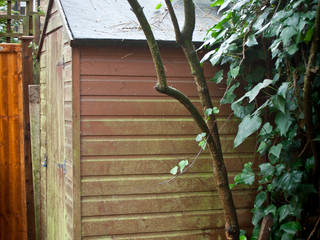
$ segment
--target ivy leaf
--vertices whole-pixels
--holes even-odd
[[[277,92],[277,94],[281,96],[282,96],[285,100],[286,96],[289,86],[289,82],[283,82],[279,88]]]
[[[266,122],[261,129],[260,133],[258,134],[261,136],[263,136],[271,133],[273,129],[272,125],[268,122]]]
[[[262,89],[268,86],[272,83],[272,80],[268,79],[266,79],[261,83],[257,84],[255,87],[245,94],[248,98],[249,96],[249,102],[253,101],[259,93],[261,89]]]
[[[170,174],[175,175],[177,174],[178,170],[178,166],[173,167],[170,171]]]
[[[287,50],[287,51],[289,55],[293,55],[299,50],[297,46],[297,44],[293,44],[289,46]]]
[[[283,113],[285,113],[285,106],[286,104],[285,99],[278,95],[274,95],[272,98],[272,102],[275,108],[279,110]]]
[[[289,27],[284,28],[281,33],[280,36],[281,39],[284,45],[284,46],[288,46],[292,37],[293,36],[297,34],[297,30],[293,27],[291,26],[287,26]]]
[[[276,215],[276,211],[277,209],[275,205],[271,204],[265,208],[264,213],[266,215],[270,214],[271,213],[274,217]]]
[[[220,101],[221,105],[222,104],[232,103],[236,97],[237,96],[233,93],[235,89],[239,87],[241,83],[237,82],[228,89],[224,96]]]
[[[157,10],[161,8],[162,6],[162,4],[160,3],[156,5],[155,9]]]
[[[211,4],[209,5],[212,7],[217,6],[221,6],[224,2],[224,0],[217,0],[215,1]]]
[[[178,165],[179,165],[180,171],[180,173],[182,173],[185,167],[189,164],[188,160],[184,160],[180,161]]]
[[[208,116],[212,115],[213,111],[213,109],[211,108],[209,108],[205,110],[205,115]]]
[[[269,153],[270,154],[274,155],[277,159],[278,157],[279,159],[281,151],[283,146],[280,142],[279,144],[275,145],[270,148]]]
[[[257,150],[257,152],[261,153],[259,154],[264,154],[267,150],[268,146],[269,148],[269,143],[268,145],[265,141],[262,141],[262,143],[261,141]]]
[[[314,28],[315,30],[314,26],[310,28],[309,28],[307,32],[306,33],[305,37],[304,38],[304,42],[308,44],[311,40],[314,32]]]
[[[205,134],[207,133],[203,132],[197,135],[195,140],[198,142],[202,141],[202,139],[207,135]]]
[[[275,167],[269,163],[264,163],[259,165],[260,171],[263,177],[269,178],[273,176],[275,169]]]
[[[247,115],[241,122],[239,125],[238,132],[236,137],[234,141],[234,147],[238,147],[246,138],[259,129],[262,123],[262,119],[257,115],[252,115],[254,116]]]
[[[280,230],[282,230],[287,233],[291,235],[295,235],[297,231],[299,231],[301,228],[300,224],[297,222],[291,221],[286,223],[285,223],[280,226]]]
[[[257,194],[254,204],[254,208],[260,208],[267,199],[267,193],[264,191],[260,192],[259,194]]]
[[[253,225],[257,225],[259,222],[264,216],[264,212],[263,210],[258,208],[255,208],[251,211],[253,212],[252,223]]]
[[[213,107],[212,110],[214,114],[218,114],[220,111],[217,107]]]
[[[278,209],[279,217],[279,222],[283,221],[287,216],[294,216],[295,213],[294,208],[294,207],[289,204],[285,204],[287,205],[283,205]]]
[[[223,4],[221,5],[218,11],[218,14],[224,9],[228,7],[228,6],[231,2],[231,0],[224,0]]]
[[[238,65],[237,67],[233,68],[230,69],[230,71],[232,78],[236,78],[238,76],[240,68]]]
[[[212,81],[218,84],[219,83],[223,80],[223,70],[221,70],[217,72],[214,77],[210,79]]]
[[[247,40],[246,43],[247,46],[250,47],[255,46],[253,45],[258,45],[258,43],[256,39],[254,34],[250,34],[252,35],[249,35]]]
[[[283,112],[278,112],[275,117],[275,122],[277,126],[278,130],[279,128],[280,134],[281,136],[285,136],[287,134],[288,130],[292,123],[292,118],[287,114],[281,113]]]
[[[201,150],[205,150],[206,148],[206,144],[207,144],[206,140],[201,140],[203,141],[200,141],[198,145],[203,149]]]

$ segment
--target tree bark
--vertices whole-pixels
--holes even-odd
[[[128,0],[128,1],[140,24],[145,34],[154,63],[156,70],[158,81],[156,86],[156,90],[176,99],[186,107],[189,111],[201,130],[207,134],[207,145],[213,160],[213,172],[218,192],[224,212],[225,220],[226,239],[239,240],[239,226],[236,211],[228,181],[227,171],[224,163],[219,134],[217,126],[215,115],[210,116],[209,120],[206,122],[200,113],[192,103],[189,98],[177,90],[167,85],[166,77],[158,46],[150,26],[144,14],[142,9],[137,0]],[[204,76],[203,68],[201,67],[199,59],[192,42],[192,37],[195,24],[195,12],[193,0],[184,0],[185,23],[181,32],[170,0],[165,0],[175,31],[177,43],[181,46],[189,64],[190,69],[195,81],[202,106],[204,116],[205,110],[213,107],[206,80]]]

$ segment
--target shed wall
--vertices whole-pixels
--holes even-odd
[[[182,159],[189,159],[190,163],[199,149],[194,138],[200,131],[182,105],[176,101],[156,92],[153,87],[157,81],[151,57],[146,47],[116,47],[94,48],[82,48],[80,58],[81,161],[81,218],[83,239],[137,239],[216,239],[220,236],[224,238],[223,230],[224,224],[221,207],[213,180],[210,156],[207,152],[203,153],[188,172],[168,183],[172,177],[169,173],[170,169]],[[252,160],[254,149],[254,139],[250,139],[237,149],[233,149],[233,141],[237,128],[237,121],[228,118],[231,112],[227,105],[219,106],[219,101],[225,90],[209,82],[214,104],[220,108],[218,122],[226,164],[231,177],[242,168],[243,163]],[[162,48],[162,53],[169,82],[173,86],[186,93],[200,109],[200,104],[190,71],[181,51],[175,48]],[[249,208],[251,208],[253,191],[249,189],[238,189],[233,192],[242,228],[250,226]],[[205,73],[207,77],[212,77],[215,71],[207,67]]]
[[[70,46],[69,39],[56,3],[54,1],[51,11],[40,59],[41,118],[41,157],[43,166],[41,170],[41,235],[42,239],[73,239],[73,230],[72,225],[73,195],[72,180],[73,176],[72,165],[72,67],[72,50]]]

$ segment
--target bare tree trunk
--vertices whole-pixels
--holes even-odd
[[[163,93],[176,99],[186,107],[189,111],[201,130],[207,134],[207,145],[213,160],[213,175],[224,212],[225,220],[226,239],[239,240],[239,226],[235,207],[234,206],[232,195],[229,186],[227,172],[224,162],[216,120],[214,115],[210,116],[210,119],[206,122],[195,106],[192,103],[189,98],[179,91],[167,85],[166,77],[159,49],[150,26],[144,14],[142,9],[137,0],[128,0],[128,1],[140,24],[145,34],[154,63],[157,75],[158,81],[155,87],[157,91]],[[203,110],[203,116],[206,109],[213,107],[206,80],[199,59],[192,42],[192,36],[195,24],[195,12],[193,0],[184,0],[185,23],[181,32],[170,0],[165,0],[174,28],[177,42],[182,48],[187,59],[198,90],[199,95]]]

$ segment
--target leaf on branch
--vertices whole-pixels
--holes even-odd
[[[291,26],[284,28],[281,33],[280,36],[280,37],[282,41],[284,46],[288,46],[292,37],[297,34],[297,32],[296,28],[295,28]]]
[[[295,213],[294,208],[292,205],[288,204],[284,205],[283,205],[278,209],[279,217],[279,222],[280,222],[286,218],[288,216],[294,216]]]
[[[177,174],[178,170],[178,166],[173,167],[170,171],[170,174],[175,175]]]
[[[236,66],[238,67],[232,68],[231,67],[230,71],[232,78],[236,78],[238,76],[240,68],[240,66]]]
[[[262,119],[257,115],[252,115],[254,116],[248,115],[240,122],[239,127],[237,135],[234,141],[234,147],[238,147],[245,139],[259,129],[262,123]]]
[[[288,131],[290,126],[291,126],[293,120],[292,119],[290,116],[290,115],[282,113],[283,112],[278,112],[275,117],[275,122],[277,126],[277,129],[279,129],[281,137],[286,135]]]
[[[285,223],[280,226],[280,229],[287,233],[291,235],[295,235],[297,231],[299,231],[301,229],[301,225],[297,222],[292,221]]]
[[[155,9],[157,10],[161,8],[162,6],[162,4],[160,3],[156,5]]]
[[[206,134],[207,133],[203,132],[197,135],[195,140],[198,142],[202,141],[203,139],[206,135]]]
[[[266,200],[267,198],[267,193],[263,191],[261,192],[258,194],[257,194],[254,204],[254,208],[258,208],[261,207]]]
[[[277,159],[278,157],[279,159],[281,151],[283,146],[280,142],[279,144],[275,145],[270,148],[269,153],[270,154],[274,155]]]
[[[250,47],[255,46],[253,45],[258,45],[258,43],[256,39],[254,34],[250,34],[252,35],[249,35],[247,40],[246,43],[247,46]]]
[[[179,165],[180,171],[180,173],[182,173],[185,167],[189,164],[188,160],[184,160],[180,161],[178,165]]]
[[[217,72],[214,77],[210,79],[212,81],[218,84],[223,80],[223,70],[221,70]]]

